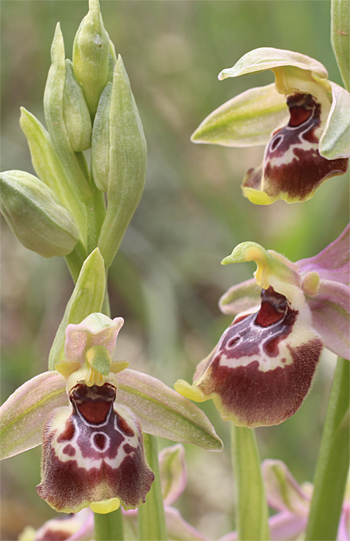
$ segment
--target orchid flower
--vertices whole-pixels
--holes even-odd
[[[179,441],[196,443],[207,448],[219,450],[222,444],[206,417],[199,409],[155,378],[130,370],[124,370],[128,363],[114,359],[117,335],[124,322],[122,318],[111,319],[101,313],[92,313],[79,324],[69,324],[66,329],[66,338],[64,348],[64,358],[57,363],[54,370],[38,375],[23,385],[1,406],[1,457],[6,458],[33,447],[43,442],[42,480],[37,489],[40,496],[57,511],[71,513],[90,506],[95,513],[107,513],[117,509],[121,503],[124,509],[134,508],[144,501],[153,481],[154,476],[146,461],[141,428],[147,432]]]
[[[266,489],[267,499],[270,507],[278,512],[269,519],[270,528],[272,541],[285,541],[298,538],[305,533],[308,520],[313,488],[312,484],[307,482],[300,486],[296,481],[284,463],[278,460],[265,460],[262,464],[262,470]],[[346,491],[340,519],[337,537],[337,541],[349,541],[350,537],[349,533],[350,523],[350,485],[348,480]]]
[[[237,96],[221,106],[208,116],[193,134],[192,141],[199,143],[210,143],[238,147],[266,145],[262,165],[248,170],[243,182],[243,193],[253,203],[265,205],[281,199],[291,203],[310,199],[319,185],[326,179],[346,172],[350,153],[350,92],[328,80],[327,70],[321,63],[305,55],[290,51],[271,48],[259,48],[246,54],[231,68],[222,70],[219,80],[271,69],[275,76],[275,83],[262,87],[251,89]]]
[[[257,264],[255,278],[230,289],[219,299],[222,312],[236,316],[210,355],[199,364],[195,373],[193,386],[180,379],[175,385],[175,389],[186,397],[199,402],[212,398],[223,419],[232,421],[239,426],[253,427],[279,424],[295,413],[301,405],[310,388],[323,346],[350,361],[349,327],[350,315],[349,261],[349,245],[350,225],[337,239],[315,257],[293,263],[283,256],[271,250],[267,251],[256,243],[246,242],[237,246],[231,254],[223,260],[223,264],[255,260]]]
[[[282,461],[269,459],[262,462],[262,470],[268,503],[271,508],[278,512],[269,518],[270,537],[271,541],[291,541],[305,538],[306,529],[308,520],[313,489],[313,485],[309,482],[305,482],[299,485],[292,475],[287,467]],[[349,477],[344,499],[336,541],[350,541],[349,531],[350,527],[350,484]],[[238,537],[237,532],[233,531],[223,536],[219,541],[237,541]]]

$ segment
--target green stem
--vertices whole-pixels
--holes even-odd
[[[265,541],[270,539],[268,521],[268,511],[264,485],[260,465],[259,453],[254,430],[243,427],[237,427],[231,423],[231,442],[236,494],[236,517],[238,536],[239,541]]]
[[[146,502],[139,507],[138,512],[138,539],[141,541],[167,541],[167,534],[165,517],[159,470],[157,443],[157,438],[148,434],[143,434],[146,455],[148,463],[155,476],[152,486],[146,498]]]
[[[95,531],[94,541],[123,541],[124,539],[122,518],[121,507],[118,509],[110,513],[106,514],[102,514],[94,513]]]
[[[337,363],[327,411],[325,423],[314,480],[314,489],[306,535],[307,541],[327,541],[336,539],[343,500],[349,464],[349,457],[350,427],[349,423],[350,377],[350,365],[349,361],[339,358]]]
[[[111,313],[109,297],[108,290],[108,270],[106,270],[106,285],[105,294],[101,312],[109,317],[111,317]]]
[[[66,262],[73,279],[74,283],[76,283],[82,266],[87,256],[86,251],[80,240],[78,242],[73,251],[65,257]]]

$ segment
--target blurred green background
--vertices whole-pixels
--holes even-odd
[[[209,353],[231,320],[219,312],[217,301],[229,286],[251,277],[255,264],[221,267],[220,262],[240,241],[253,240],[294,260],[314,255],[339,235],[348,221],[348,175],[327,180],[310,202],[290,205],[280,201],[269,207],[255,207],[241,195],[240,183],[246,170],[260,164],[264,148],[234,149],[192,144],[189,137],[204,118],[217,107],[235,95],[251,87],[267,84],[274,80],[271,72],[218,82],[217,75],[221,69],[232,66],[246,51],[263,46],[290,49],[315,57],[328,68],[330,79],[342,84],[330,43],[330,4],[327,0],[243,1],[137,1],[101,1],[102,12],[106,28],[126,66],[147,137],[149,158],[146,190],[111,270],[109,282],[113,317],[124,316],[125,324],[118,339],[117,358],[130,359],[131,367],[158,376],[170,386],[180,377],[191,381],[196,364]],[[2,71],[1,168],[33,171],[25,138],[19,127],[19,107],[23,105],[43,122],[42,98],[50,60],[49,51],[56,23],[60,20],[69,59],[75,33],[87,9],[87,1],[1,0],[1,61]],[[26,379],[46,370],[48,353],[73,286],[63,260],[46,260],[22,247],[3,222],[1,243],[2,253],[2,402]],[[213,540],[233,528],[232,512],[234,497],[230,469],[228,423],[223,423],[210,402],[202,406],[226,444],[223,454],[211,453],[189,446],[185,447],[190,476],[187,490],[177,504],[184,517]],[[298,413],[280,426],[257,430],[262,458],[278,458],[285,461],[299,482],[312,479],[334,365],[334,355],[325,352],[311,393]],[[34,488],[40,482],[40,447],[2,463],[2,540],[14,540],[27,524],[37,527],[55,514],[38,496]]]

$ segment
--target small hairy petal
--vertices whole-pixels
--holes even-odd
[[[107,383],[100,387],[96,386],[88,387],[83,384],[78,384],[70,392],[71,407],[56,409],[49,417],[44,428],[42,471],[42,483],[36,488],[39,494],[51,507],[62,512],[77,512],[95,502],[118,498],[125,508],[134,508],[144,501],[153,481],[154,477],[146,462],[140,429],[127,408],[119,406],[114,408],[115,388]]]
[[[224,419],[230,419],[239,426],[266,426],[279,424],[295,413],[308,393],[323,345],[321,340],[315,331],[306,325],[302,310],[308,310],[307,306],[301,307],[301,311],[291,309],[286,298],[270,288],[263,290],[260,310],[254,314],[238,316],[222,336],[203,375],[195,384],[206,397],[212,398]]]
[[[279,198],[284,199],[289,202],[302,201],[311,198],[317,187],[327,178],[345,173],[348,166],[348,159],[344,158],[328,160],[319,154],[319,139],[322,132],[321,119],[322,113],[321,104],[310,94],[295,93],[286,98],[290,113],[290,119],[288,125],[274,132],[270,141],[265,150],[264,158],[262,166],[256,169],[250,169],[247,173],[243,183],[243,189],[248,198],[251,190],[263,191],[268,197],[270,203]]]

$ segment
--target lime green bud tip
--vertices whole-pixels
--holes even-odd
[[[73,62],[74,72],[77,79],[82,86],[85,97],[92,118],[96,112],[100,95],[108,80],[110,47],[109,36],[104,27],[98,0],[89,0],[89,11],[82,21],[76,34],[73,46]]]

